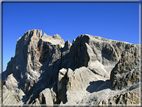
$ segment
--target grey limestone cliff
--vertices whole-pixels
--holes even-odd
[[[6,70],[3,74],[3,93],[2,100],[4,105],[13,104],[21,105],[26,104],[33,106],[37,105],[41,107],[43,103],[44,104],[51,106],[58,104],[59,105],[111,105],[121,104],[123,105],[136,104],[140,104],[140,77],[140,60],[139,45],[137,45],[125,42],[110,40],[97,36],[93,36],[86,34],[81,35],[74,39],[72,44],[68,41],[64,42],[64,41],[58,34],[51,36],[44,33],[43,36],[41,30],[32,29],[28,31],[21,37],[17,41],[15,56],[11,58],[9,62]]]

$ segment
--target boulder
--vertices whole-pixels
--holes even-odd
[[[42,91],[39,95],[39,99],[38,97],[40,104],[45,104],[49,106],[53,106],[53,101],[50,89],[46,88],[46,89]]]
[[[60,96],[59,98],[62,103],[68,105],[74,105],[83,98],[90,94],[90,92],[93,88],[93,91],[95,91],[95,89],[99,88],[99,86],[97,82],[99,79],[99,81],[101,80],[102,82],[106,80],[106,78],[103,78],[103,77],[96,74],[92,72],[92,71],[85,67],[81,67],[77,69],[76,68],[73,72],[69,67],[68,71],[67,69],[64,69],[60,70],[59,74],[58,87],[58,95]],[[94,82],[94,84],[90,84],[93,82]],[[88,87],[90,88],[87,88]]]

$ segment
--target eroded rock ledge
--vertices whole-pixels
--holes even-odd
[[[6,71],[3,74],[3,105],[12,104],[17,104],[21,105],[25,104],[29,104],[32,106],[36,105],[40,106],[44,104],[51,106],[56,104],[63,105],[83,105],[81,104],[90,105],[97,105],[120,104],[140,104],[139,97],[139,87],[140,77],[139,62],[140,57],[139,50],[139,46],[137,45],[119,41],[110,40],[96,36],[92,36],[87,34],[81,35],[74,39],[72,44],[68,41],[64,42],[64,40],[57,34],[53,36],[48,35],[44,33],[43,36],[41,30],[32,29],[28,31],[21,37],[17,41],[15,56],[11,60],[8,64]]]

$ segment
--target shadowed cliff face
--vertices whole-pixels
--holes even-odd
[[[24,104],[39,105],[44,104],[53,106],[55,104],[65,105],[78,104],[94,104],[98,105],[109,104],[136,104],[140,103],[135,98],[139,97],[139,93],[135,93],[139,90],[139,54],[139,46],[134,44],[127,43],[119,41],[109,40],[100,37],[88,35],[87,34],[78,36],[73,42],[73,44],[70,44],[69,41],[64,42],[64,41],[58,34],[51,36],[44,33],[43,36],[41,30],[34,30],[36,29],[27,31],[22,37],[20,37],[17,41],[15,56],[11,60],[8,64],[6,71],[3,74],[3,104]],[[129,98],[130,102],[128,101],[117,101],[123,94],[124,98],[120,100],[128,100],[128,92],[135,96],[133,99]]]

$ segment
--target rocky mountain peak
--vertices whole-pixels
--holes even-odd
[[[140,73],[139,66],[140,59],[139,49],[139,45],[132,44],[120,41],[110,40],[100,37],[87,34],[83,34],[79,36],[74,40],[72,44],[67,39],[66,43],[58,34],[51,36],[44,33],[40,30],[33,29],[28,31],[24,33],[24,35],[17,40],[16,50],[15,55],[9,62],[6,70],[3,74],[3,104],[18,104],[20,105],[25,104],[29,104],[32,106],[40,106],[44,104],[51,106],[58,104],[63,105],[80,105],[84,104],[86,105],[90,105],[129,104],[139,104],[139,84],[140,80],[139,77]]]
[[[70,50],[71,44],[68,39],[65,43],[65,48],[66,46],[68,50],[69,48]]]
[[[53,34],[53,38],[58,39],[62,39],[59,34],[55,34],[54,36]]]

